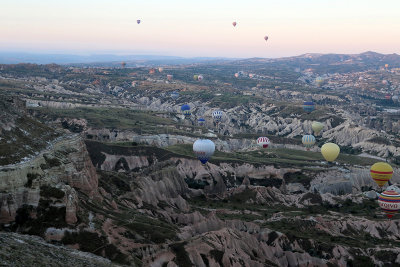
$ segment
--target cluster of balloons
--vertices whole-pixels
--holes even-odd
[[[378,203],[381,208],[386,214],[389,219],[396,213],[400,210],[400,194],[394,190],[388,189],[381,193],[378,197]],[[373,164],[370,169],[370,173],[372,178],[381,189],[392,177],[393,173],[393,169],[388,163],[384,162],[378,162]]]

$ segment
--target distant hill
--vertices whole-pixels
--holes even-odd
[[[341,73],[347,72],[362,71],[370,69],[378,69],[384,67],[386,63],[391,68],[400,68],[400,55],[396,54],[381,54],[369,51],[359,54],[318,54],[310,53],[292,57],[279,58],[275,59],[257,58],[244,59],[233,62],[233,64],[244,66],[250,66],[254,68],[273,66],[276,68],[279,67],[288,68],[299,68],[300,70],[311,69],[316,73],[324,74],[325,73],[332,73],[336,72]]]

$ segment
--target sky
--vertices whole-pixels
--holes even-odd
[[[400,53],[400,0],[262,0],[204,0],[200,1],[184,0],[29,0],[1,0],[0,17],[0,51],[26,52],[30,53],[115,54],[144,54],[195,57],[264,57],[271,58],[300,55],[306,53],[358,53],[369,51],[384,53]],[[232,26],[233,21],[237,21],[237,27]],[[263,39],[266,34],[269,38],[267,42]],[[137,19],[141,20],[140,24],[135,23]]]

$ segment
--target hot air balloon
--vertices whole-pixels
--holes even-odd
[[[158,70],[160,73],[163,72],[163,67],[159,67]]]
[[[388,68],[389,66],[389,64],[385,64],[385,68]]]
[[[268,40],[268,36],[265,36],[264,39],[266,42]]]
[[[325,80],[321,77],[317,77],[315,81],[315,82],[318,87],[322,86],[322,85],[324,81]]]
[[[198,125],[200,126],[204,126],[205,122],[205,119],[201,117],[201,118],[198,119]]]
[[[204,126],[205,122],[205,119],[203,118],[199,118],[198,121],[198,125],[200,126]]]
[[[319,135],[321,131],[324,127],[324,124],[323,124],[319,122],[313,122],[312,124],[312,128],[315,134],[315,135]]]
[[[215,149],[215,145],[211,140],[207,139],[198,139],[193,145],[193,150],[198,159],[200,160],[202,164],[208,163],[207,162],[214,153]]]
[[[198,81],[202,81],[203,80],[203,76],[202,75],[198,75]]]
[[[140,24],[141,22],[141,20],[137,20],[137,24]]]
[[[379,187],[383,187],[391,178],[393,174],[393,169],[388,163],[384,162],[377,162],[371,166],[370,172],[372,179],[376,182]]]
[[[173,79],[173,75],[168,74],[167,76],[167,80],[170,81]]]
[[[257,139],[257,143],[258,145],[264,147],[262,148],[267,148],[270,143],[270,140],[266,137],[260,137]]]
[[[333,143],[325,143],[321,148],[321,152],[326,161],[331,162],[333,162],[338,156],[340,152],[340,150],[339,146]]]
[[[309,113],[313,111],[314,109],[315,111],[315,104],[311,101],[306,101],[303,103],[303,107],[304,111],[305,111]]]
[[[179,93],[177,91],[173,91],[171,94],[171,98],[175,99],[175,100],[179,98]]]
[[[218,123],[219,122],[221,121],[223,116],[223,112],[219,110],[215,111],[212,114],[213,120]]]
[[[238,23],[234,22],[231,24],[235,27],[237,24]]]
[[[181,111],[188,110],[190,110],[190,106],[186,104],[185,104],[181,106]]]
[[[389,94],[386,94],[385,97],[386,100],[389,100],[393,97]]]
[[[303,145],[308,149],[306,150],[310,150],[311,147],[314,146],[314,145],[316,141],[315,137],[312,135],[305,135],[302,137],[302,141]]]
[[[249,76],[249,78],[253,78],[254,76],[255,75],[250,73]]]
[[[393,190],[387,190],[378,195],[378,203],[381,208],[386,214],[386,215],[389,219],[393,217],[400,209],[400,194],[397,192]]]
[[[239,73],[235,73],[234,75],[237,79],[239,77]]]
[[[153,68],[152,67],[149,71],[149,74],[154,74],[155,73],[155,69]]]
[[[194,75],[193,78],[196,82],[198,79],[198,75]]]
[[[122,69],[123,68],[125,68],[126,64],[125,62],[121,62]]]

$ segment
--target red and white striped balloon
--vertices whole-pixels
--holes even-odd
[[[266,137],[260,137],[257,139],[257,143],[258,145],[264,147],[262,148],[267,148],[270,143],[270,140]]]

